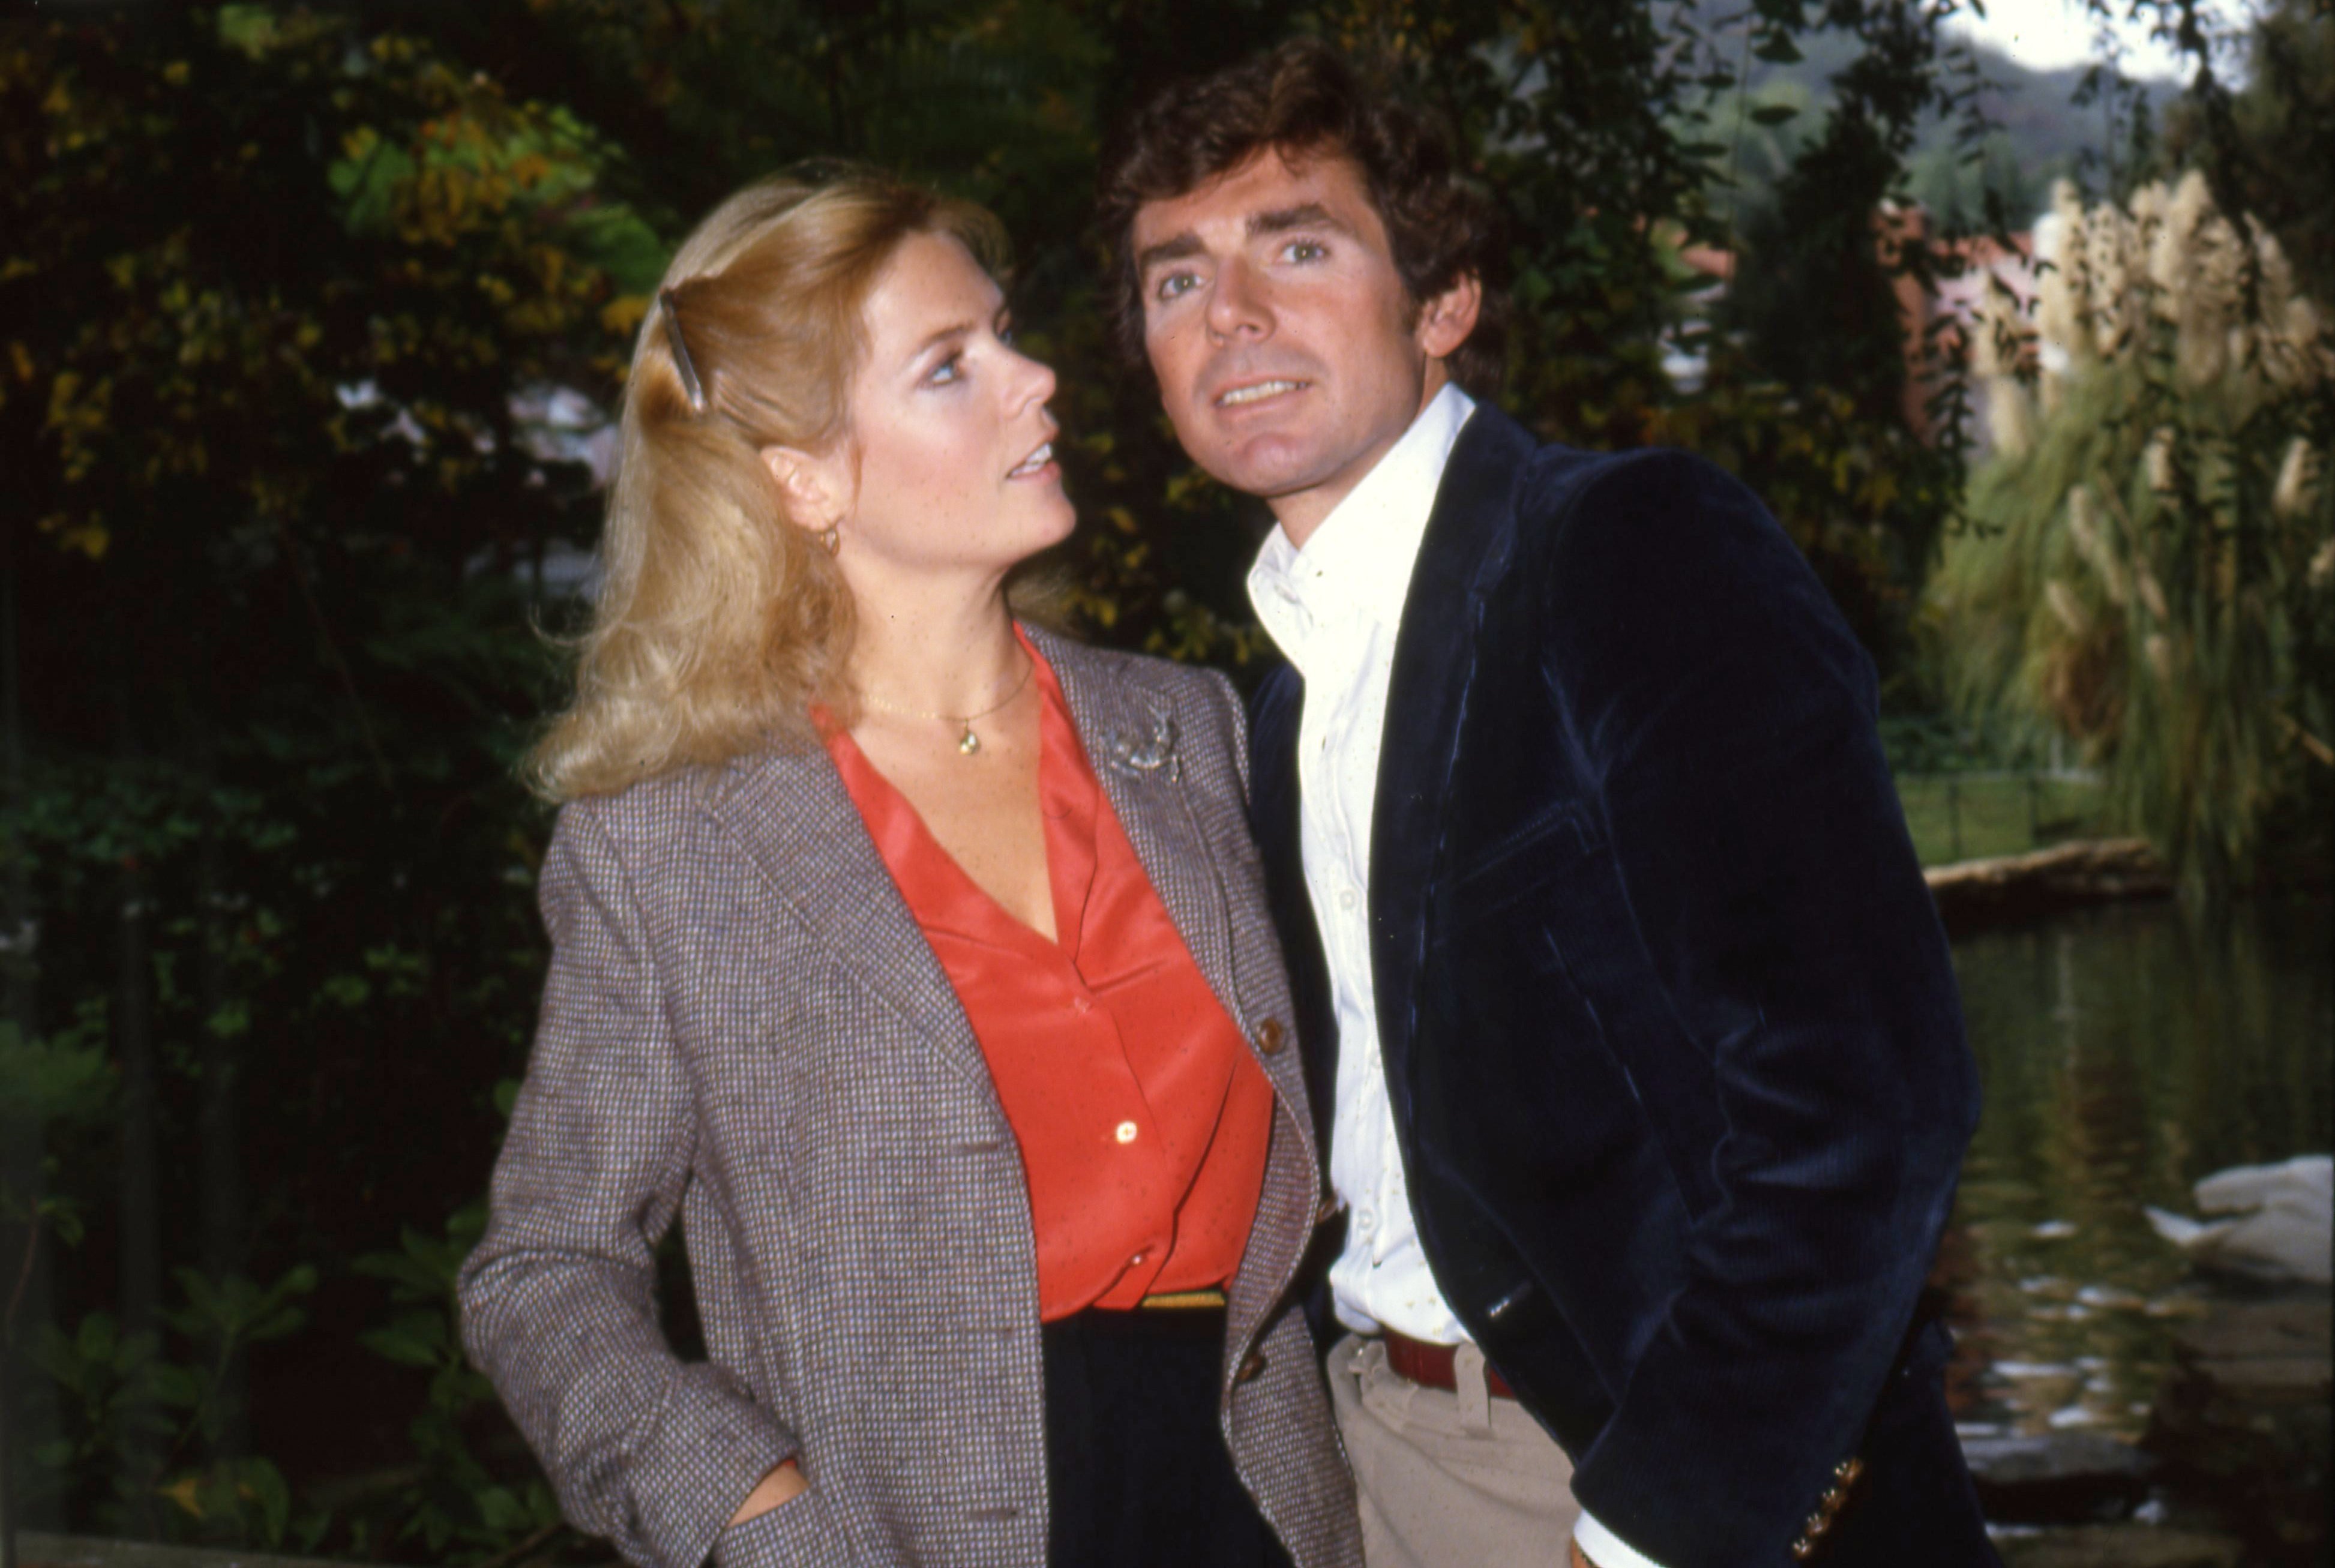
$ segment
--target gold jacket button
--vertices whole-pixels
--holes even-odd
[[[1332,1220],[1344,1209],[1343,1201],[1333,1192],[1323,1196],[1317,1209],[1314,1224],[1318,1226]]]
[[[1277,1054],[1287,1043],[1287,1029],[1278,1018],[1267,1018],[1257,1027],[1255,1042],[1260,1052],[1266,1055]]]
[[[1252,1350],[1243,1360],[1236,1371],[1235,1381],[1238,1383],[1246,1383],[1254,1380],[1264,1371],[1267,1364],[1266,1359],[1262,1352]]]
[[[1813,1558],[1817,1549],[1817,1543],[1803,1535],[1791,1543],[1790,1553],[1796,1561],[1806,1562]]]
[[[1864,1466],[1861,1459],[1852,1457],[1838,1463],[1834,1469],[1835,1477],[1844,1486],[1851,1485],[1863,1474]]]

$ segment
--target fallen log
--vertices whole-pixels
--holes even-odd
[[[2171,876],[2145,838],[2079,840],[2026,854],[1963,861],[1927,869],[1925,878],[1949,932],[1956,934],[2087,904],[2113,900],[2166,896],[2175,890]]]

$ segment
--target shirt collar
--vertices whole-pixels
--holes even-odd
[[[1322,623],[1358,617],[1390,625],[1399,622],[1423,536],[1451,449],[1476,405],[1455,383],[1446,383],[1376,465],[1333,509],[1299,550],[1276,522],[1247,577],[1251,603],[1267,631],[1303,673],[1306,639]]]

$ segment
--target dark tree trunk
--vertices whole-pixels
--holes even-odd
[[[158,1179],[158,1105],[152,1019],[151,881],[135,850],[123,856],[119,876],[118,972],[111,1018],[120,1088],[122,1126],[118,1218],[119,1265],[116,1307],[123,1336],[159,1333],[160,1253]],[[150,1538],[155,1529],[152,1499],[159,1457],[150,1440],[140,1435],[149,1412],[125,1408],[118,1461],[124,1495],[134,1499],[132,1524]],[[125,745],[123,762],[133,769],[137,760]]]
[[[18,1351],[52,1317],[52,1286],[47,1243],[35,1217],[45,1192],[43,1162],[45,1129],[36,1110],[0,1106],[0,1184],[23,1222],[0,1217],[0,1568],[14,1568],[14,1532],[19,1528],[56,1529],[62,1524],[53,1509],[33,1496],[24,1458],[59,1433],[54,1386]],[[27,847],[17,833],[28,796],[20,691],[15,538],[11,528],[0,541],[0,783],[10,828],[0,847],[5,872],[0,875],[0,1025],[27,1042],[38,1034],[37,918]]]
[[[199,847],[199,1058],[202,1087],[199,1112],[199,1242],[202,1272],[217,1284],[244,1268],[246,1215],[241,1142],[242,1052],[240,1033],[222,1027],[230,1002],[227,956],[231,938],[221,827],[213,810]],[[219,1419],[213,1443],[214,1458],[240,1458],[248,1448],[246,1364],[241,1349],[213,1344],[207,1358],[220,1370]]]

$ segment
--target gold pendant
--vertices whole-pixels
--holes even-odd
[[[957,744],[957,749],[961,754],[969,757],[977,753],[981,746],[981,742],[968,721]]]

